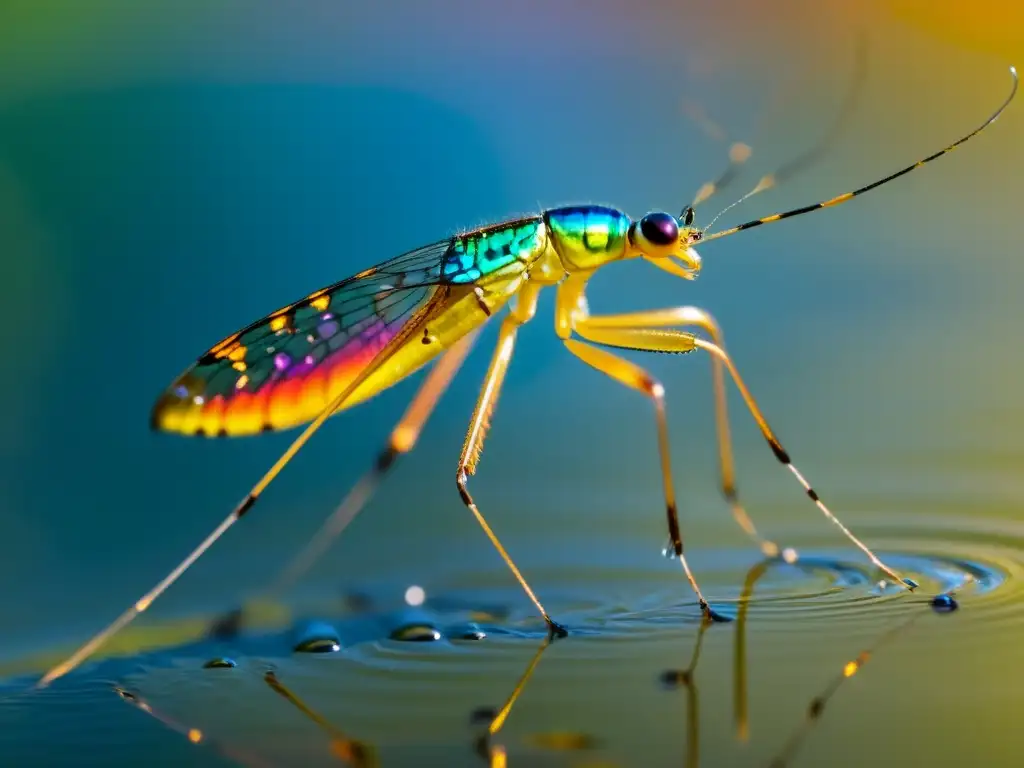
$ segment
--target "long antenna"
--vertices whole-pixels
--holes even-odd
[[[1015,96],[1018,88],[1018,77],[1016,67],[1010,66],[1010,71],[1013,81],[1011,91],[999,108],[982,124],[952,144],[890,175],[865,186],[818,203],[763,217],[708,235],[701,233],[701,237],[695,242],[706,242],[724,237],[765,224],[771,223],[817,210],[842,204],[864,193],[886,184],[952,151],[972,138],[998,119],[1008,106]]]

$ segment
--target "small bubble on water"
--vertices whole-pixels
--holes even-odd
[[[405,592],[404,598],[407,604],[411,606],[421,606],[425,600],[425,592],[423,588],[416,585],[411,585]]]
[[[948,594],[941,594],[935,596],[931,601],[931,606],[937,613],[947,613],[955,611],[959,606],[955,598]]]
[[[432,626],[424,624],[409,624],[400,627],[392,631],[389,636],[392,640],[407,642],[431,642],[440,640],[442,636],[440,632]]]
[[[237,666],[236,662],[232,659],[224,657],[219,657],[207,661],[202,667],[206,669],[212,669],[233,668]]]
[[[796,550],[791,547],[786,547],[782,552],[782,558],[786,563],[791,565],[796,563],[798,559],[798,554]]]
[[[478,641],[486,638],[486,633],[479,629],[471,629],[465,631],[461,634],[460,638],[464,640],[471,640]]]

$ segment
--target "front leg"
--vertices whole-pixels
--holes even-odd
[[[712,380],[719,454],[720,478],[720,489],[738,525],[757,542],[764,555],[771,558],[781,555],[788,562],[794,562],[798,555],[792,548],[780,549],[778,544],[760,535],[740,500],[737,487],[734,456],[732,447],[724,381],[724,363],[716,356],[711,356]],[[578,315],[574,323],[574,329],[578,335],[594,342],[616,346],[620,345],[604,341],[608,331],[647,329],[656,334],[653,329],[671,327],[698,327],[704,330],[719,348],[725,349],[722,331],[715,319],[704,310],[691,306],[683,306],[674,308],[603,316]]]
[[[777,459],[788,468],[801,485],[807,495],[827,519],[833,523],[882,571],[895,583],[913,590],[917,586],[913,581],[905,579],[883,562],[833,514],[802,474],[792,463],[788,454],[772,430],[729,356],[721,345],[681,331],[655,327],[628,327],[632,322],[642,321],[646,313],[598,318],[589,318],[578,308],[572,322],[573,329],[581,336],[595,343],[613,347],[655,352],[684,353],[699,349],[707,352],[716,360],[725,366],[741,394],[749,410]],[[650,317],[667,325],[672,310],[650,313]],[[787,549],[783,554],[787,560],[796,560],[796,552]],[[694,312],[693,308],[680,308],[679,312]],[[711,322],[712,327],[717,327],[706,313],[700,313]]]

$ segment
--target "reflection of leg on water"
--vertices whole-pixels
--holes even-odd
[[[699,658],[705,632],[714,621],[707,616],[703,614],[688,666],[681,670],[668,670],[661,675],[662,683],[669,687],[685,687],[687,696],[687,758],[685,764],[687,768],[696,768],[699,764],[700,751],[699,740],[699,694],[694,676]]]
[[[199,728],[185,726],[169,716],[158,710],[137,694],[116,686],[115,691],[122,700],[153,718],[169,729],[181,734],[187,738],[194,745],[208,745],[227,759],[247,768],[267,768],[270,764],[260,758],[238,749],[213,740]]]
[[[502,728],[513,706],[525,688],[545,651],[558,636],[548,632],[531,658],[525,670],[519,679],[510,695],[502,706],[488,723],[486,729],[474,738],[474,748],[477,754],[481,756],[486,763],[493,768],[503,768],[507,760],[507,755],[504,745],[494,743],[494,738]]]
[[[821,693],[813,698],[808,706],[805,717],[792,733],[780,751],[768,764],[769,768],[785,768],[792,759],[808,733],[821,718],[828,702],[846,680],[854,676],[882,647],[891,642],[911,627],[928,612],[919,610],[887,630],[868,648],[862,651],[853,659],[844,664],[840,673],[831,680]],[[956,604],[954,597],[956,592],[972,583],[973,579],[969,575],[961,585],[926,602],[939,612],[945,612],[945,606],[951,603]],[[924,605],[925,601],[918,601],[917,605]]]
[[[330,753],[344,763],[355,768],[377,768],[379,761],[375,750],[372,746],[351,738],[337,728],[309,706],[281,682],[273,671],[267,671],[264,676],[264,681],[277,693],[287,700],[330,737]]]
[[[758,563],[748,571],[739,600],[739,606],[736,618],[736,633],[734,643],[734,708],[738,739],[744,743],[749,735],[745,643],[748,609],[755,584],[771,566],[782,562],[773,558]],[[687,693],[687,727],[688,741],[686,767],[697,768],[700,756],[699,739],[699,694],[694,677],[702,646],[704,634],[711,622],[705,617],[700,626],[688,666],[682,670],[668,670],[661,675],[662,684],[672,687],[684,686]]]

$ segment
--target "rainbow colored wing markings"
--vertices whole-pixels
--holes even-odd
[[[448,240],[417,249],[289,304],[222,340],[199,358],[160,397],[152,410],[151,425],[155,430],[202,436],[239,436],[291,428],[312,420],[361,373],[443,284],[440,272],[444,257],[453,244]],[[349,399],[346,407],[366,397]]]
[[[495,225],[416,249],[287,305],[219,342],[199,358],[160,396],[151,413],[153,430],[200,436],[240,436],[292,428],[311,421],[348,388],[356,385],[337,412],[363,401],[405,378],[489,317],[516,291],[519,276],[548,243],[541,217],[530,217]]]

